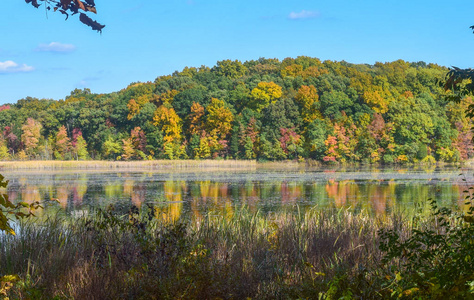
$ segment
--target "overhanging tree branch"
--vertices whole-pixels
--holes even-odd
[[[79,20],[84,24],[99,32],[102,32],[102,30],[105,26],[93,20],[85,14],[91,12],[95,14],[97,13],[94,0],[85,0],[84,2],[80,0],[25,0],[25,2],[37,8],[43,3],[46,7],[47,10],[53,10],[54,12],[58,11],[66,16],[66,21],[70,15],[74,15],[80,12],[80,16]]]

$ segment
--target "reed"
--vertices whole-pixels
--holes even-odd
[[[314,210],[303,213],[285,212],[266,214],[259,212],[253,213],[245,208],[231,215],[208,215],[199,220],[189,220],[173,223],[155,218],[153,208],[139,214],[131,212],[100,211],[96,214],[71,220],[55,217],[34,222],[30,221],[20,224],[17,236],[0,235],[0,268],[3,274],[18,274],[21,279],[9,292],[10,299],[24,299],[36,294],[37,299],[164,299],[246,299],[303,299],[328,298],[335,281],[348,287],[365,299],[376,298],[377,280],[382,272],[380,268],[381,253],[378,249],[378,230],[382,228],[395,228],[400,232],[409,230],[411,225],[396,218],[376,221],[364,212],[356,214],[347,210],[324,212]]]
[[[0,162],[0,170],[66,170],[70,169],[85,170],[167,170],[174,169],[174,170],[185,169],[255,169],[257,164],[255,160],[156,160],[134,161],[100,161],[96,160],[86,161],[58,161],[52,160],[48,161],[38,160],[33,161],[6,161]]]

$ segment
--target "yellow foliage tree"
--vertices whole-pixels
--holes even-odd
[[[161,131],[165,134],[164,138],[165,142],[177,141],[181,140],[182,126],[182,121],[171,106],[163,105],[156,109],[153,119],[153,124],[161,129]]]
[[[194,154],[195,158],[207,158],[211,156],[211,150],[209,144],[208,137],[206,136],[202,136],[199,143],[199,147],[196,147],[194,150]]]
[[[284,77],[295,77],[302,73],[303,71],[303,66],[298,64],[294,64],[287,66],[281,70],[281,76]]]
[[[150,101],[150,99],[149,95],[145,94],[138,97],[137,97],[136,101],[135,99],[132,99],[128,102],[127,107],[129,109],[129,113],[127,117],[128,120],[130,120],[136,115],[140,112],[140,110],[144,105]]]
[[[190,135],[197,134],[203,129],[202,121],[203,122],[202,118],[204,115],[204,107],[198,103],[194,102],[193,103],[191,107],[191,112],[189,116],[188,115],[189,125],[189,131]]]
[[[315,108],[314,104],[319,101],[319,96],[316,89],[313,85],[307,86],[303,85],[299,89],[295,98],[296,102],[300,105],[300,113],[306,123],[310,123],[317,118],[322,118],[321,113]]]
[[[128,116],[127,114],[127,119],[130,120],[137,114],[139,113],[140,107],[138,103],[133,99],[132,99],[128,102],[127,107],[129,111]]]
[[[256,88],[252,89],[251,96],[254,101],[250,104],[259,112],[266,107],[271,103],[273,103],[282,96],[282,87],[277,84],[273,82],[259,82]]]
[[[32,118],[28,118],[26,122],[22,127],[23,134],[21,136],[21,141],[23,142],[24,146],[25,153],[29,156],[33,155],[36,153],[41,136],[40,132],[42,128],[42,124]]]
[[[172,89],[174,90],[167,91],[163,93],[162,93],[157,97],[154,100],[155,104],[159,105],[157,106],[164,104],[172,104],[173,101],[175,96],[179,93],[179,91]]]
[[[212,135],[216,135],[219,139],[225,139],[228,134],[232,128],[232,124],[234,117],[230,109],[226,107],[224,101],[212,97],[210,104],[206,107],[207,113],[208,111],[206,126],[208,128],[208,132]]]
[[[387,112],[388,110],[388,104],[390,103],[392,96],[390,92],[382,90],[383,89],[378,88],[374,88],[372,89],[364,92],[363,94],[363,98],[364,102],[372,108],[375,112],[383,114]]]
[[[125,160],[129,160],[133,158],[136,154],[136,151],[134,147],[133,146],[133,142],[131,138],[127,138],[122,140],[123,143],[122,148],[122,153],[121,158]]]

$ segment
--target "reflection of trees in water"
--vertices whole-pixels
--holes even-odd
[[[371,204],[371,207],[377,215],[382,215],[386,213],[388,206],[393,202],[389,202],[389,201],[394,193],[395,185],[391,184],[381,184],[384,182],[380,182],[379,184],[366,185],[367,189],[367,193],[366,194]]]
[[[163,206],[156,209],[156,217],[164,220],[168,222],[175,222],[181,217],[183,204],[183,186],[182,182],[165,181],[163,188],[164,192],[164,197],[167,203]]]
[[[110,182],[106,182],[104,188],[105,198],[108,199],[116,199],[121,196],[122,196],[123,190],[123,184],[118,180]]]
[[[244,185],[240,187],[239,195],[240,195],[239,199],[241,203],[246,205],[250,210],[251,211],[255,211],[257,205],[260,201],[260,186],[257,186],[255,182],[249,181],[247,181]]]
[[[78,206],[82,204],[83,202],[84,195],[86,194],[87,190],[87,186],[88,180],[86,174],[82,174],[78,180],[74,181],[73,187],[73,202],[74,206]]]
[[[135,185],[131,196],[131,200],[134,205],[140,208],[143,203],[145,202],[146,198],[146,189],[147,191],[146,185],[144,182],[140,182],[136,185]]]
[[[68,199],[68,194],[69,196],[68,190],[68,186],[66,185],[60,185],[56,190],[56,197],[58,200],[61,207],[65,209],[66,207],[67,209]]]
[[[328,197],[334,199],[334,205],[339,208],[349,205],[354,208],[359,207],[372,211],[377,214],[385,214],[387,210],[387,200],[391,199],[391,195],[393,195],[395,186],[391,184],[383,184],[383,180],[369,184],[360,185],[356,184],[354,180],[343,180],[341,181],[329,180],[325,187]]]
[[[201,181],[192,182],[190,187],[192,201],[191,202],[191,209],[194,219],[199,220],[207,213],[229,216],[233,215],[233,203],[229,191],[229,184],[221,182]]]
[[[146,198],[147,187],[145,183],[142,181],[138,181],[130,179],[128,179],[124,181],[123,186],[123,195],[127,196],[131,199],[131,203],[137,207],[140,208],[143,203],[145,202]]]
[[[41,195],[38,187],[33,185],[26,184],[26,185],[22,190],[21,195],[22,201],[27,203],[30,204],[37,201],[40,202],[41,200]]]
[[[200,219],[208,213],[231,216],[235,212],[235,207],[244,206],[252,212],[262,209],[278,210],[282,206],[302,203],[304,207],[316,205],[320,207],[342,207],[349,206],[355,209],[364,209],[379,215],[391,210],[395,207],[403,207],[408,211],[413,210],[415,201],[420,201],[425,206],[429,198],[454,205],[464,206],[464,195],[462,191],[468,189],[462,184],[452,184],[447,181],[440,181],[429,184],[410,179],[402,181],[392,180],[385,181],[374,178],[369,181],[339,180],[333,179],[326,182],[293,180],[275,178],[271,181],[259,180],[248,180],[244,182],[196,181],[171,180],[163,181],[146,180],[125,174],[120,177],[105,177],[99,185],[87,174],[73,178],[69,176],[53,176],[44,180],[47,184],[37,185],[29,183],[27,178],[21,177],[15,182],[17,190],[7,190],[9,196],[12,201],[24,201],[29,203],[54,198],[59,199],[59,206],[65,209],[72,209],[84,205],[84,197],[94,205],[103,207],[109,203],[123,202],[122,204],[140,207],[146,202],[157,201],[157,216],[173,222],[181,218],[184,212],[194,219]],[[147,173],[144,177],[152,176]]]
[[[302,192],[302,187],[295,182],[291,182],[289,183],[285,181],[282,181],[280,185],[280,190],[281,200],[283,204],[294,203],[295,203],[301,198]]]
[[[344,206],[349,204],[353,206],[357,205],[359,194],[359,189],[358,185],[354,184],[354,180],[348,180],[336,181],[331,178],[326,185],[327,196],[334,199],[334,203],[337,208],[340,208]]]

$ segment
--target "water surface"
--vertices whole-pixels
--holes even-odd
[[[259,168],[251,170],[206,170],[170,172],[131,171],[127,172],[74,171],[46,172],[31,171],[25,172],[2,172],[9,181],[7,192],[11,200],[31,202],[57,199],[57,204],[47,206],[41,214],[59,210],[66,214],[75,214],[99,207],[105,207],[111,204],[117,207],[126,209],[133,205],[140,207],[144,205],[154,205],[163,216],[174,220],[187,216],[197,217],[210,213],[231,213],[243,206],[253,211],[274,212],[284,209],[331,209],[344,207],[354,210],[365,210],[375,215],[386,214],[395,210],[409,212],[433,199],[450,208],[462,208],[464,191],[474,184],[472,170],[453,167],[438,167],[420,168],[383,168],[287,169]]]

